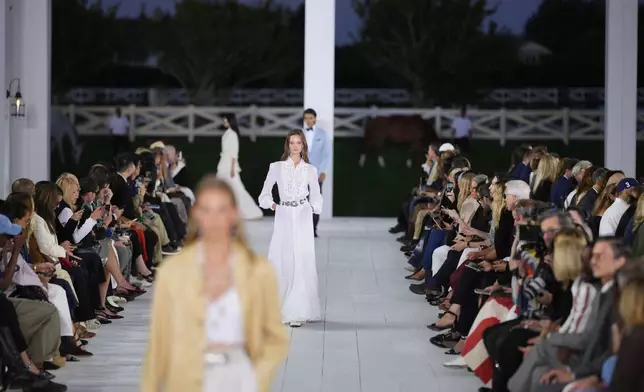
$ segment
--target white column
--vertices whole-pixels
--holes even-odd
[[[605,82],[606,86],[605,103],[605,164],[606,168],[623,170],[627,176],[635,176],[636,172],[637,104],[637,74],[638,52],[638,0],[611,0],[606,2],[606,44],[605,57],[606,71]]]
[[[9,194],[11,181],[10,174],[10,126],[7,107],[4,98],[8,81],[6,69],[7,63],[7,41],[6,37],[7,27],[7,0],[0,0],[0,94],[0,100],[2,100],[2,105],[0,105],[0,199],[4,199]]]
[[[6,38],[7,54],[6,81],[20,77],[20,91],[26,105],[25,118],[10,118],[10,176],[12,180],[23,177],[28,178],[36,182],[50,179],[50,124],[51,68],[51,0],[5,0],[8,5],[6,14],[7,26]]]
[[[331,218],[333,214],[333,151],[334,130],[335,66],[335,0],[305,0],[305,36],[304,107],[314,109],[317,113],[318,125],[328,133],[331,150],[331,163],[323,186],[324,206],[321,218]]]

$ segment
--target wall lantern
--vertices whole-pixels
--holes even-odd
[[[20,79],[15,77],[9,84],[9,86],[6,92],[6,97],[8,101],[9,105],[9,114],[13,117],[25,117],[25,103],[20,92]],[[14,93],[12,96],[12,87],[15,81],[17,85]]]

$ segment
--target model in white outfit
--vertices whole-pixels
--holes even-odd
[[[217,177],[227,180],[233,189],[242,218],[247,220],[263,218],[263,213],[260,208],[256,205],[254,200],[247,191],[241,179],[240,174],[241,170],[238,162],[239,146],[239,140],[237,132],[230,127],[236,127],[233,119],[224,118],[224,125],[227,129],[222,137],[222,147],[220,159],[217,168]]]
[[[319,320],[321,316],[318,294],[318,280],[316,266],[312,214],[321,212],[323,202],[319,186],[317,169],[301,158],[297,144],[306,152],[305,138],[301,131],[289,134],[290,155],[285,160],[272,163],[259,198],[260,206],[265,209],[275,209],[274,230],[269,249],[268,258],[275,268],[277,273],[282,301],[282,321],[294,327],[300,326],[302,322]],[[280,203],[276,204],[271,196],[274,183],[278,186]]]

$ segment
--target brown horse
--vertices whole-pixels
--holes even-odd
[[[366,120],[364,136],[363,152],[360,157],[359,163],[360,167],[364,166],[366,159],[367,153],[373,153],[378,155],[378,162],[381,167],[385,167],[385,162],[382,154],[383,146],[386,141],[390,141],[394,143],[409,143],[409,157],[407,161],[407,166],[411,168],[413,156],[422,156],[422,153],[426,147],[430,143],[438,139],[434,126],[433,121],[424,119],[419,115],[393,115],[391,116],[377,117]]]

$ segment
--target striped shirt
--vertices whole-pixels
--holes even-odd
[[[573,299],[573,304],[569,316],[559,330],[558,333],[565,333],[578,334],[584,332],[589,322],[591,314],[591,308],[594,300],[598,292],[597,288],[593,285],[584,281],[579,277],[575,279],[571,288]]]

